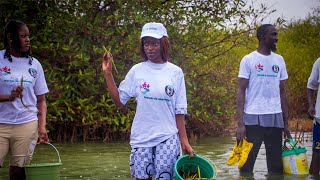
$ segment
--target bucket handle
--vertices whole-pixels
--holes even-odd
[[[291,138],[286,138],[288,139],[284,140],[284,146],[286,146],[286,142],[289,141],[289,143],[293,149],[296,149],[297,142],[296,142]]]
[[[57,153],[58,157],[59,163],[61,163],[61,160],[60,155],[57,149],[53,144],[49,143],[46,143],[49,145],[53,147]]]

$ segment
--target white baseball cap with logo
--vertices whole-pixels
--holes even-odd
[[[146,37],[149,36],[147,37],[152,37],[157,39],[161,39],[163,36],[167,36],[168,37],[167,31],[165,27],[164,27],[162,23],[160,23],[150,22],[152,23],[148,23],[144,25],[142,29],[141,36],[140,38]]]

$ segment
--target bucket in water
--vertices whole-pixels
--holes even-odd
[[[25,166],[26,178],[28,180],[59,180],[60,178],[60,166],[62,165],[60,156],[58,150],[52,144],[48,143],[50,145],[54,148],[57,154],[58,158],[58,163],[47,163],[33,164],[27,165]]]
[[[302,147],[296,147],[296,143],[290,138],[288,138],[290,146],[292,147],[288,148],[287,148],[285,143],[287,142],[285,140],[284,143],[284,148],[282,152],[282,156],[284,172],[288,174],[309,174],[308,167],[308,163],[306,155],[306,148]]]
[[[189,178],[198,178],[215,179],[217,174],[217,169],[214,163],[203,157],[199,155],[195,154],[193,158],[189,158],[189,155],[184,155],[179,157],[174,166],[175,180],[183,180]]]

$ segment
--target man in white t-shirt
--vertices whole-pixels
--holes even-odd
[[[283,172],[283,167],[281,154],[282,152],[282,131],[287,137],[291,137],[288,127],[288,121],[287,102],[285,88],[285,81],[288,77],[284,60],[281,56],[273,52],[276,50],[276,44],[278,40],[277,36],[278,34],[276,28],[270,24],[264,24],[259,27],[257,31],[257,37],[259,41],[259,45],[257,50],[247,55],[241,60],[239,74],[239,81],[237,99],[237,117],[238,121],[237,136],[237,142],[244,138],[253,143],[253,146],[249,154],[246,162],[242,168],[240,168],[240,173],[252,173],[256,158],[258,154],[262,142],[264,142],[266,150],[267,164],[269,174],[278,174]]]
[[[313,66],[312,71],[308,80],[307,87],[307,97],[309,106],[308,111],[309,116],[314,119],[313,134],[313,139],[312,158],[309,171],[309,173],[315,175],[319,175],[320,165],[320,97],[319,93],[320,93],[319,89],[320,81],[319,74],[320,76],[320,58],[318,59],[317,59]],[[314,95],[317,90],[316,104],[314,107],[314,102],[315,98]]]

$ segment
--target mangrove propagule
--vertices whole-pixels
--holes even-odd
[[[181,177],[185,180],[214,180],[214,178],[201,178],[201,175],[200,168],[198,165],[197,170],[193,169],[194,170],[189,170],[186,172],[185,173],[185,169],[183,165],[182,168],[178,171],[180,172],[178,172]]]
[[[118,72],[116,67],[112,56],[110,56],[111,61],[115,71],[116,71],[117,74]],[[103,47],[104,51],[108,54],[110,53],[110,50],[106,50],[108,49],[104,46]]]
[[[23,106],[28,109],[28,106],[26,106],[23,100],[23,97],[21,96],[20,95],[20,99]],[[22,89],[23,87],[23,77],[22,75],[20,82],[20,85]]]

